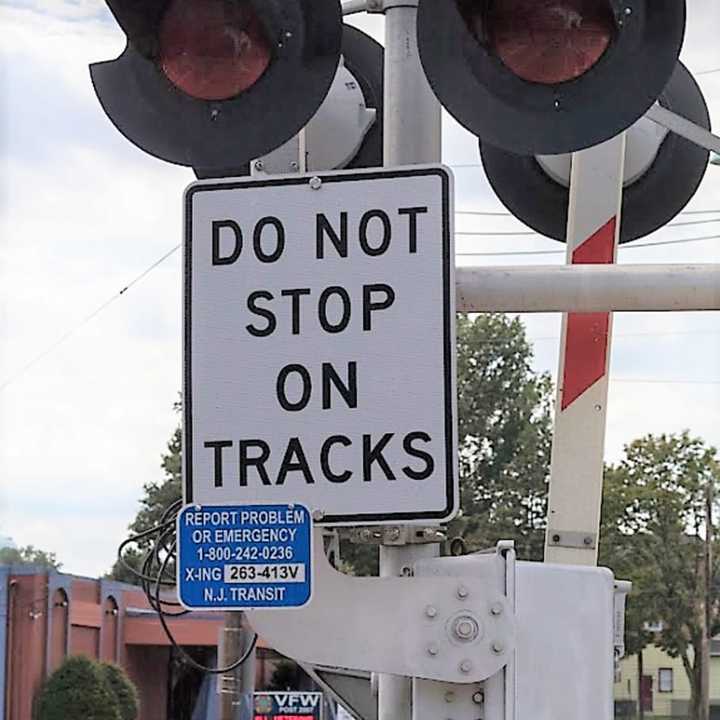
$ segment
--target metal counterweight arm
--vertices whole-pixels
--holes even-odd
[[[276,650],[301,662],[458,683],[478,682],[495,674],[505,666],[515,646],[515,618],[505,594],[505,559],[500,555],[474,563],[467,577],[353,577],[337,572],[329,563],[324,553],[321,530],[315,529],[314,541],[315,584],[313,599],[306,607],[281,611],[247,611],[246,617],[256,632]]]

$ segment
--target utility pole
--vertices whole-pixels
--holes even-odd
[[[712,620],[712,576],[713,552],[712,548],[713,530],[712,508],[713,504],[712,476],[707,485],[705,495],[705,534],[703,568],[703,598],[701,619],[702,641],[700,691],[700,703],[698,720],[709,720],[710,714],[710,651]]]
[[[253,652],[242,665],[230,672],[218,677],[218,690],[220,697],[219,720],[245,720],[240,712],[243,702],[244,696],[254,694],[255,656]],[[247,630],[243,612],[226,612],[222,631],[221,656],[218,661],[218,666],[227,667],[234,663],[246,650],[250,632]]]

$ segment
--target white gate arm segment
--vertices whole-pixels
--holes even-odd
[[[325,558],[321,533],[317,529],[314,540],[315,590],[310,605],[297,609],[248,611],[246,616],[256,632],[277,651],[301,662],[461,683],[478,682],[496,674],[508,661],[515,647],[515,616],[505,595],[505,564],[500,556],[496,562],[474,562],[462,578],[443,576],[395,578],[353,577],[337,572]]]
[[[456,269],[456,303],[458,312],[550,312],[681,311],[720,310],[720,264],[687,265],[673,264],[652,265],[596,265],[501,267],[465,266]]]
[[[661,126],[689,140],[695,144],[705,149],[720,153],[720,138],[704,128],[665,108],[659,104],[655,104],[646,112],[646,117]]]

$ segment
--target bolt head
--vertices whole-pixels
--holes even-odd
[[[439,649],[437,645],[435,643],[431,643],[431,644],[427,646],[427,653],[431,656],[435,656],[439,653]]]
[[[482,704],[484,701],[484,694],[480,691],[473,693],[472,699],[475,704]]]
[[[467,659],[465,659],[460,663],[459,668],[461,672],[466,674],[470,672],[471,671],[473,666],[471,661]]]
[[[497,602],[491,606],[490,611],[491,615],[497,617],[503,614],[503,607],[501,603]]]
[[[258,160],[254,163],[254,168],[257,170],[262,170],[264,167],[264,165],[262,161]]]
[[[431,605],[430,605],[426,607],[425,613],[428,618],[435,618],[437,615],[437,608]]]
[[[504,651],[504,646],[502,642],[498,641],[494,641],[491,646],[492,652],[498,655],[502,654]]]
[[[311,189],[316,190],[320,189],[322,185],[322,180],[318,177],[314,177],[309,180],[309,185]]]
[[[476,639],[480,633],[480,629],[477,621],[472,616],[460,616],[453,621],[452,626],[452,632],[457,639],[464,641],[471,641]]]
[[[467,588],[465,586],[461,585],[457,587],[457,597],[460,599],[465,599],[469,596],[469,592]]]
[[[322,520],[324,516],[324,512],[320,510],[314,510],[312,514],[313,520],[318,521]]]

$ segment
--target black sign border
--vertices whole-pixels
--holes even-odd
[[[192,248],[192,200],[197,193],[248,188],[307,185],[311,177],[319,177],[323,184],[363,180],[437,176],[441,181],[442,190],[443,276],[443,344],[446,472],[446,506],[441,510],[417,512],[400,512],[365,514],[325,515],[317,523],[321,525],[343,525],[371,523],[395,523],[424,520],[449,521],[457,511],[455,490],[457,470],[455,458],[455,427],[453,410],[456,404],[454,393],[452,314],[453,309],[451,279],[455,258],[451,257],[450,170],[441,166],[356,172],[318,173],[263,180],[233,180],[192,184],[185,192],[184,204],[183,285],[183,468],[184,503],[193,503],[192,480],[192,393],[191,336],[192,316],[191,308]]]

